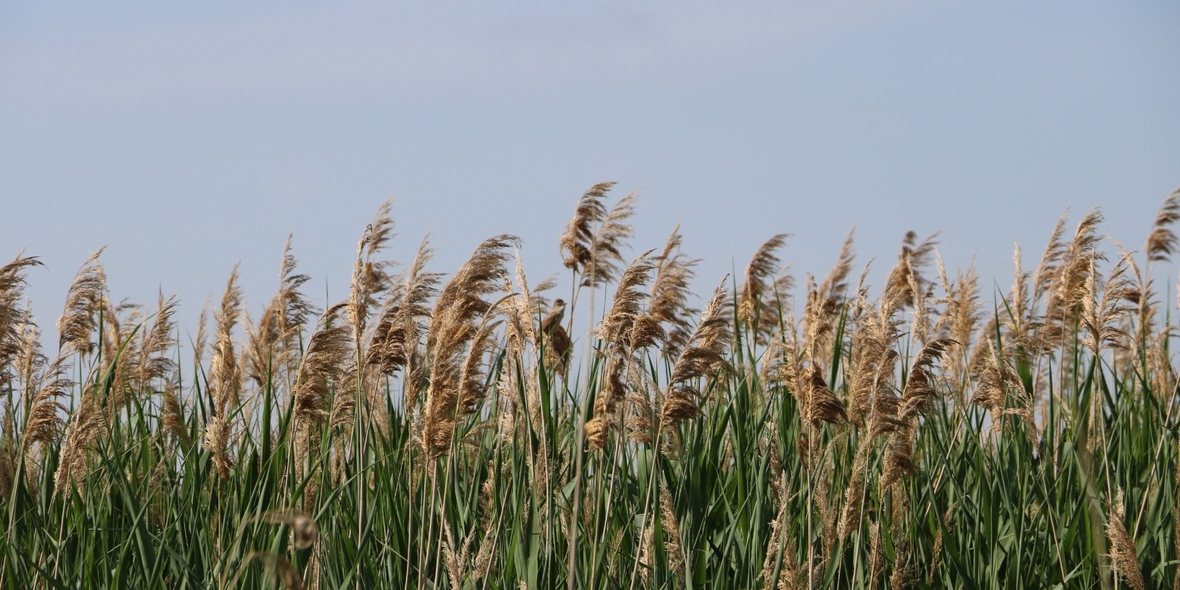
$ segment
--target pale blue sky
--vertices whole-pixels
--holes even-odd
[[[1180,182],[1180,8],[1177,2],[854,1],[826,2],[253,2],[0,2],[0,256],[9,259],[25,247],[49,266],[30,272],[31,293],[41,325],[51,332],[73,273],[89,253],[102,245],[113,297],[153,302],[157,288],[181,292],[187,328],[209,292],[218,293],[238,260],[252,310],[271,298],[283,243],[289,232],[313,294],[343,297],[357,238],[379,204],[392,196],[400,234],[390,256],[408,262],[422,234],[433,227],[438,254],[434,269],[450,272],[485,236],[518,233],[533,282],[561,269],[556,241],[581,192],[595,181],[619,180],[618,195],[640,190],[635,253],[658,245],[681,220],[687,253],[707,260],[700,270],[703,293],[773,233],[793,232],[784,254],[799,274],[826,272],[850,227],[857,226],[859,261],[890,265],[904,231],[942,232],[942,254],[950,268],[976,259],[988,287],[993,277],[1007,289],[1013,240],[1021,242],[1032,265],[1058,216],[1069,206],[1075,219],[1092,206],[1103,207],[1106,231],[1130,247],[1141,246],[1158,205]]]

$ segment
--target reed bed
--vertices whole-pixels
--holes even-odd
[[[0,269],[0,515],[8,521],[0,542],[0,587],[7,588],[588,588],[1180,588],[1180,401],[1172,353],[1172,304],[1153,281],[1179,247],[1180,190],[1166,198],[1144,248],[1132,252],[1102,237],[1099,211],[1058,223],[1036,267],[1027,269],[1017,248],[1011,288],[988,297],[973,269],[946,271],[934,240],[907,234],[882,288],[873,290],[856,262],[851,234],[828,275],[795,281],[781,260],[788,235],[770,236],[738,277],[700,277],[677,228],[662,247],[631,253],[633,194],[615,200],[611,182],[582,194],[560,243],[569,291],[556,298],[552,284],[528,285],[513,235],[490,237],[452,274],[432,270],[429,238],[403,268],[387,257],[394,227],[388,202],[361,234],[349,298],[321,309],[305,295],[290,239],[279,262],[279,290],[258,318],[249,317],[234,268],[215,309],[202,315],[190,359],[178,347],[177,298],[162,295],[153,305],[114,304],[98,252],[81,265],[57,324],[58,350],[42,351],[42,332],[24,297],[27,272],[41,261],[22,252]],[[698,278],[717,288],[698,300],[688,291]],[[576,321],[593,329],[572,339]]]

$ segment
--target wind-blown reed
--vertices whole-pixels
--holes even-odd
[[[160,294],[153,306],[115,303],[97,251],[78,270],[57,326],[58,350],[46,354],[24,290],[43,262],[22,252],[0,269],[0,507],[8,525],[0,539],[0,588],[128,587],[147,588],[597,588],[1149,588],[1180,588],[1180,379],[1172,353],[1177,305],[1160,295],[1179,243],[1180,190],[1167,195],[1141,252],[1128,251],[1102,233],[1101,211],[1056,222],[1038,265],[1028,270],[1017,247],[1011,285],[986,297],[976,268],[946,268],[935,238],[904,232],[895,264],[875,291],[848,235],[831,271],[795,280],[783,259],[788,233],[768,237],[739,277],[700,277],[716,288],[702,300],[691,295],[700,261],[685,254],[679,225],[660,248],[629,253],[636,193],[612,200],[613,183],[600,183],[583,193],[557,245],[571,292],[550,303],[546,283],[530,289],[519,239],[505,234],[486,239],[453,275],[430,269],[434,249],[427,236],[395,274],[392,202],[382,204],[357,245],[348,298],[332,305],[308,297],[290,237],[282,249],[276,293],[252,320],[234,267],[212,315],[202,312],[189,362],[183,362],[179,297]]]

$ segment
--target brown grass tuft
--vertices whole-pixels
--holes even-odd
[[[1099,210],[1094,209],[1084,216],[1076,228],[1073,240],[1062,248],[1049,289],[1047,306],[1044,313],[1047,329],[1041,340],[1047,345],[1058,344],[1082,309],[1084,300],[1092,286],[1087,283],[1093,279],[1096,262],[1105,259],[1097,247],[1102,237],[1096,232],[1103,218]]]
[[[666,337],[663,352],[669,357],[676,357],[686,344],[691,335],[692,327],[690,317],[699,312],[688,306],[689,285],[695,276],[694,268],[700,260],[689,258],[679,251],[682,239],[678,224],[669,237],[662,252],[656,259],[655,277],[650,292],[649,314],[664,326]]]
[[[421,336],[425,331],[424,321],[432,315],[427,303],[437,292],[437,285],[441,280],[442,274],[424,270],[434,254],[427,234],[421,242],[413,263],[395,279],[390,295],[385,301],[369,340],[366,352],[366,365],[385,375],[391,375],[399,369],[403,370],[407,382],[405,403],[407,409],[413,408],[420,390],[421,372],[421,353],[419,349]]]
[[[422,442],[429,457],[436,458],[447,452],[451,445],[455,423],[461,412],[457,404],[462,397],[464,405],[472,401],[474,394],[462,390],[464,380],[462,359],[467,348],[480,335],[474,323],[477,318],[485,315],[482,325],[486,325],[495,305],[482,298],[496,291],[509,278],[505,264],[510,257],[506,249],[519,243],[515,236],[501,235],[484,241],[444,287],[435,305],[427,338],[427,351],[432,360],[422,435]],[[487,347],[486,342],[474,342],[473,354],[481,355]]]
[[[1180,218],[1180,187],[1171,193],[1165,200],[1158,213],[1151,232],[1148,237],[1144,250],[1150,262],[1167,262],[1180,246],[1180,241],[1170,227]]]
[[[193,342],[193,366],[199,368],[203,366],[204,353],[207,347],[207,330],[208,318],[209,298],[207,298],[199,316],[196,336]]]
[[[576,209],[574,217],[569,221],[559,243],[566,267],[583,276],[582,286],[599,286],[613,280],[623,259],[621,249],[632,234],[632,227],[625,222],[633,215],[637,196],[633,193],[625,196],[608,212],[604,202],[609,191],[615,183],[607,182],[594,185],[583,194]]]
[[[782,233],[772,237],[762,244],[751,259],[745,271],[745,278],[738,301],[738,316],[739,322],[754,329],[759,338],[764,341],[777,326],[776,309],[762,309],[768,280],[773,278],[780,271],[781,261],[776,255],[777,251],[782,248],[790,234]]]
[[[300,290],[310,279],[307,275],[296,272],[297,262],[292,253],[292,236],[289,235],[285,244],[279,274],[280,288],[266,308],[256,328],[248,325],[247,374],[260,387],[265,387],[268,383],[277,388],[290,387],[290,373],[294,368],[300,356],[300,335],[309,318],[319,313]],[[280,374],[287,375],[286,379],[277,378]]]
[[[23,304],[24,290],[26,283],[25,274],[28,269],[43,264],[35,257],[27,257],[20,253],[12,262],[0,267],[0,390],[7,390],[14,376],[9,370],[25,348],[22,326],[30,322],[27,310]]]
[[[807,296],[803,313],[803,326],[806,337],[805,348],[805,355],[813,361],[829,358],[828,349],[831,345],[833,328],[846,297],[848,275],[851,271],[853,259],[853,232],[850,232],[844,243],[836,264],[820,285],[816,285],[813,279],[809,274],[807,284]]]
[[[933,404],[938,395],[934,387],[934,365],[944,354],[948,347],[957,343],[948,339],[934,339],[922,349],[911,367],[900,401],[896,420],[891,420],[895,429],[886,449],[884,460],[885,467],[881,476],[880,488],[885,491],[904,476],[916,472],[913,457],[918,419],[925,414]]]
[[[67,411],[61,401],[69,396],[74,383],[66,376],[69,366],[66,357],[59,356],[46,370],[42,378],[42,383],[32,398],[22,435],[22,451],[30,463],[36,459],[32,455],[35,444],[40,444],[43,448],[56,442],[64,429],[64,418]]]
[[[55,481],[55,494],[64,492],[71,485],[81,485],[88,471],[88,450],[98,438],[104,418],[104,408],[97,385],[92,384],[83,391],[80,405],[71,417],[65,433],[65,438],[59,452],[59,465],[54,477]]]
[[[943,335],[962,344],[950,350],[944,366],[950,368],[956,385],[961,384],[966,376],[970,342],[974,342],[974,337],[982,317],[978,283],[979,279],[973,263],[965,272],[957,271],[954,281],[950,280],[940,258],[936,262],[936,267],[946,295],[938,302],[944,304],[943,313],[934,325],[934,333]]]
[[[702,394],[697,380],[710,376],[727,365],[724,355],[728,347],[731,331],[731,321],[730,308],[727,304],[728,291],[725,285],[728,275],[717,288],[702,314],[700,321],[689,339],[688,344],[677,358],[668,381],[668,390],[661,412],[661,426],[668,427],[701,414],[697,400]]]
[[[807,385],[806,400],[801,413],[802,417],[811,423],[814,428],[819,428],[821,421],[836,424],[846,422],[847,414],[843,404],[829,388],[819,368],[813,365],[809,372]]]
[[[161,292],[158,296],[158,305],[150,327],[141,333],[139,364],[136,376],[141,391],[156,391],[153,383],[162,383],[164,389],[171,387],[177,366],[169,354],[176,344],[174,317],[179,304],[175,293],[166,300]]]
[[[686,561],[681,540],[680,528],[672,498],[665,484],[661,482],[659,486],[660,490],[660,519],[665,539],[664,545],[669,567],[675,578],[682,581],[685,574]]]
[[[564,257],[564,265],[575,272],[583,272],[590,264],[593,258],[594,226],[603,221],[608,213],[604,202],[609,192],[616,183],[612,182],[602,182],[594,185],[583,194],[579,201],[574,214],[560,238],[559,247]]]
[[[210,369],[209,388],[214,407],[213,415],[207,425],[203,446],[213,454],[213,461],[222,479],[227,479],[233,462],[230,456],[230,443],[234,436],[231,418],[240,405],[241,374],[233,344],[233,332],[241,315],[242,296],[238,281],[238,266],[235,266],[222,297],[220,307],[214,316],[217,327]]]
[[[1113,501],[1109,507],[1109,516],[1105,527],[1106,535],[1110,544],[1111,552],[1109,556],[1117,576],[1121,576],[1129,586],[1136,590],[1145,590],[1146,586],[1135,550],[1135,543],[1128,533],[1123,521],[1124,507],[1124,498],[1123,491],[1120,486]]]
[[[850,231],[843,244],[836,264],[822,282],[818,290],[824,300],[843,300],[847,290],[847,279],[851,271],[855,256],[854,245],[854,236],[855,230]]]
[[[990,339],[986,339],[987,343],[986,352],[976,360],[978,377],[970,402],[985,408],[991,415],[993,432],[1003,429],[1003,416],[1014,415],[1023,419],[1031,434],[1035,434],[1035,426],[1032,415],[1031,398],[1027,393],[1016,371],[1010,367],[996,350],[994,342]]]
[[[320,423],[327,414],[334,387],[339,381],[352,350],[350,334],[351,326],[341,320],[348,307],[349,303],[337,303],[324,312],[308,342],[297,376],[294,391],[294,417],[305,429]]]
[[[361,336],[365,331],[368,316],[378,306],[377,296],[389,289],[391,280],[388,269],[392,266],[392,261],[374,261],[375,256],[384,249],[393,236],[395,225],[391,217],[392,199],[388,199],[380,206],[371,223],[366,227],[358,246],[351,288],[348,308],[350,323],[353,327],[353,341],[359,345]]]
[[[641,289],[648,282],[655,267],[655,262],[649,258],[650,251],[639,256],[629,265],[620,278],[611,308],[604,318],[597,331],[599,336],[611,350],[612,354],[627,355],[642,347],[651,346],[664,337],[663,330],[655,320],[643,313],[642,303],[648,294]]]
[[[1066,248],[1064,240],[1068,211],[1066,211],[1059,219],[1052,233],[1036,269],[1032,276],[1032,288],[1031,303],[1034,305],[1049,293],[1051,286],[1059,270]]]
[[[97,327],[98,315],[104,301],[105,283],[105,274],[99,259],[104,249],[99,249],[87,259],[77,273],[68,291],[64,311],[57,324],[59,335],[59,348],[86,355],[93,353],[96,349],[96,344],[92,339]]]
[[[951,345],[957,345],[956,341],[944,338],[931,341],[922,349],[911,367],[902,396],[902,404],[899,416],[901,420],[909,421],[926,414],[938,394],[934,388],[934,366],[943,356]]]

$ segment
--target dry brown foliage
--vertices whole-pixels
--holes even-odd
[[[663,325],[666,336],[663,351],[669,357],[675,357],[681,351],[691,335],[692,327],[690,318],[699,311],[688,307],[689,284],[695,276],[694,268],[700,260],[689,258],[679,251],[682,240],[678,224],[667,240],[661,253],[656,259],[655,277],[650,292],[649,314]]]
[[[582,286],[599,286],[612,281],[617,274],[623,259],[621,250],[632,235],[632,227],[626,222],[633,214],[637,198],[634,193],[627,195],[608,211],[604,202],[614,182],[596,184],[586,191],[580,199],[573,218],[569,221],[559,243],[566,267],[582,275]]]
[[[98,318],[105,296],[106,281],[104,271],[99,259],[103,250],[101,249],[90,256],[82,265],[68,291],[64,311],[57,324],[59,335],[59,348],[86,355],[93,353],[96,349],[96,345],[92,338],[96,331]]]
[[[1105,528],[1106,535],[1110,545],[1110,557],[1116,573],[1134,590],[1145,590],[1146,586],[1135,550],[1135,543],[1128,533],[1123,521],[1124,506],[1123,491],[1119,488],[1115,497],[1109,508],[1109,514]]]
[[[1171,193],[1165,200],[1158,213],[1146,243],[1144,250],[1150,262],[1165,262],[1169,260],[1171,255],[1175,253],[1180,246],[1180,242],[1171,227],[1180,217],[1180,187]]]
[[[684,349],[677,358],[668,381],[668,389],[661,411],[661,427],[668,427],[701,414],[698,401],[702,394],[698,381],[712,375],[727,365],[725,358],[731,332],[731,321],[730,308],[726,302],[728,291],[725,285],[728,275],[716,289],[713,296],[705,308],[698,324]]]
[[[444,287],[436,301],[427,338],[427,351],[431,358],[430,376],[421,441],[428,456],[434,458],[446,453],[451,446],[456,420],[470,410],[476,394],[463,389],[465,358],[482,356],[491,340],[480,333],[474,322],[482,317],[481,325],[487,325],[494,305],[482,298],[496,291],[509,278],[505,264],[509,258],[507,248],[518,245],[516,236],[502,235],[484,241]],[[470,386],[469,372],[466,382]],[[457,405],[461,399],[464,405]]]
[[[232,464],[230,445],[235,435],[231,417],[240,405],[241,374],[233,344],[233,333],[241,314],[242,296],[238,281],[238,267],[235,266],[222,297],[220,306],[215,315],[215,322],[217,326],[210,369],[209,386],[215,412],[206,426],[203,446],[213,454],[213,462],[221,478],[227,480]]]
[[[426,271],[426,266],[433,256],[433,249],[429,244],[429,234],[422,239],[413,263],[395,278],[389,297],[385,300],[368,341],[365,364],[382,375],[390,375],[399,370],[403,370],[407,382],[405,403],[407,408],[414,408],[420,387],[422,364],[420,346],[422,334],[426,331],[425,323],[431,316],[431,310],[427,303],[437,294],[437,288],[443,274]]]
[[[763,306],[768,296],[772,302],[777,300],[777,296],[786,292],[778,293],[778,288],[773,288],[767,294],[767,281],[773,279],[781,268],[781,261],[776,254],[784,245],[790,234],[782,233],[772,237],[762,244],[751,259],[745,271],[745,278],[738,301],[738,318],[740,323],[753,328],[761,341],[765,342],[771,333],[776,329],[781,309],[777,306]],[[784,287],[789,285],[779,284],[771,287]]]

